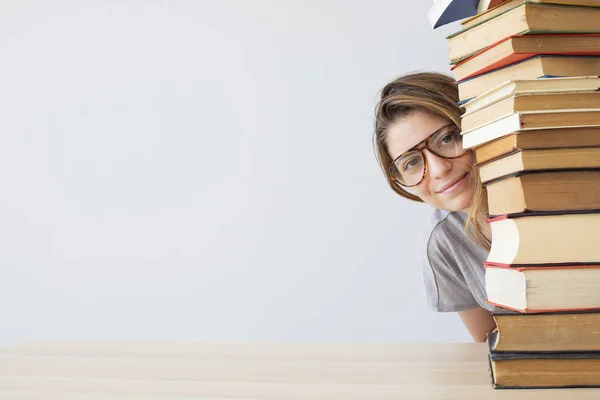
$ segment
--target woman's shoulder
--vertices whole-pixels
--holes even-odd
[[[448,255],[452,254],[465,260],[468,258],[483,262],[487,257],[488,251],[480,247],[466,232],[465,227],[467,216],[465,212],[461,211],[434,210],[431,217],[431,225],[429,229],[429,234],[424,234],[425,242],[425,250],[429,256],[436,253],[442,253]]]
[[[475,253],[479,254],[476,243],[466,234],[465,227],[467,216],[465,212],[461,211],[436,210],[432,212],[430,220],[430,225],[427,232],[422,235],[425,240],[423,244],[428,254],[437,252],[452,253],[459,252]]]
[[[432,235],[451,235],[456,234],[465,235],[464,228],[466,221],[466,214],[462,211],[453,211],[434,209],[430,218],[430,225],[428,230],[431,238]]]
[[[483,277],[480,270],[484,260],[477,252],[472,241],[468,237],[464,229],[467,215],[463,212],[456,212],[444,210],[435,210],[431,213],[429,232],[424,238],[423,245],[422,261],[428,306],[436,311],[459,311],[469,309],[486,304],[482,286]]]

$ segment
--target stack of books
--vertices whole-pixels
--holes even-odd
[[[463,103],[508,80],[515,79],[526,79],[559,76],[597,76],[600,69],[600,0],[508,0],[495,7],[462,22],[462,29],[448,37],[449,55],[452,68],[459,90],[459,98]]]
[[[463,146],[474,151],[475,162],[481,182],[487,192],[492,240],[491,250],[485,264],[487,300],[497,307],[493,314],[499,328],[488,337],[490,366],[494,388],[585,387],[600,386],[600,221],[600,47],[600,0],[507,0],[488,10],[462,21],[462,30],[448,37],[452,70],[457,81],[461,103],[465,110],[462,119]]]

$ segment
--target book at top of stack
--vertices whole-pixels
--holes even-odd
[[[449,56],[451,64],[456,64],[484,49],[494,45],[514,35],[525,34],[546,33],[600,33],[597,17],[599,12],[600,2],[573,0],[548,1],[544,0],[514,0],[503,3],[498,8],[503,7],[499,13],[491,13],[489,18],[485,18],[474,25],[467,26],[447,37],[449,49]]]
[[[525,79],[564,76],[579,76],[598,75],[600,68],[600,0],[509,0],[464,23],[462,29],[448,37],[449,57],[459,90],[459,100],[465,102],[494,87],[510,79]]]
[[[461,128],[463,148],[472,150],[478,175],[486,195],[492,236],[490,251],[484,266],[487,301],[497,308],[493,315],[499,329],[489,336],[490,370],[494,387],[534,388],[600,386],[600,297],[600,247],[596,244],[600,225],[600,0],[506,0],[463,20],[459,31],[447,37],[451,69],[457,81],[460,105],[463,109]]]

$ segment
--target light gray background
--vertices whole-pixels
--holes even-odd
[[[430,1],[263,0],[177,1],[2,1],[0,16],[0,179],[0,344],[52,338],[147,340],[331,342],[470,341],[456,314],[436,314],[425,309],[420,265],[415,251],[417,229],[428,217],[429,209],[398,198],[387,188],[374,158],[371,142],[373,107],[378,90],[396,75],[419,70],[448,72],[445,34],[452,30],[431,31],[426,15]]]

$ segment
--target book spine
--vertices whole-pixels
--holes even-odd
[[[503,214],[505,215],[502,215],[487,219],[486,221],[487,223],[491,223],[510,218],[508,214]]]
[[[529,265],[519,264],[506,264],[484,261],[484,268],[488,268],[507,269],[519,271],[519,272],[531,270],[548,270],[575,269],[596,268],[600,268],[600,263],[591,264],[583,263],[579,264],[575,263],[556,265],[558,264],[533,264]]]

